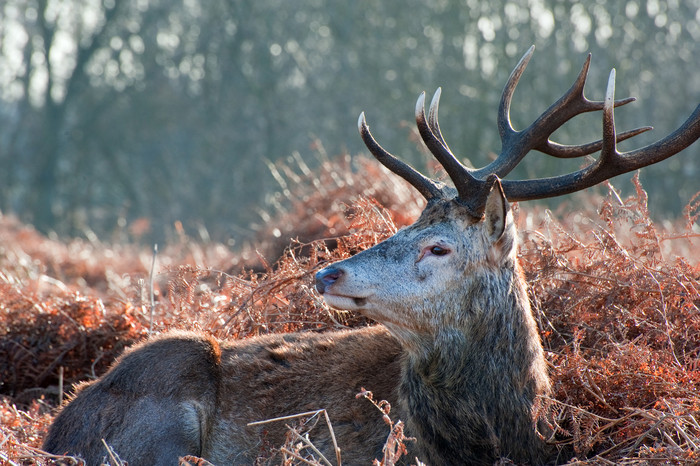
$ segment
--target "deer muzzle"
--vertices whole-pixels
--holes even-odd
[[[316,274],[315,281],[315,285],[318,292],[323,295],[331,285],[333,285],[344,273],[341,269],[331,266],[323,269]]]

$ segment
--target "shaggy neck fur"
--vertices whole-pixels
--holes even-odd
[[[408,431],[417,438],[418,458],[430,464],[491,464],[502,455],[517,462],[540,463],[545,459],[544,443],[536,432],[536,396],[548,393],[549,384],[541,347],[525,288],[518,266],[508,268],[485,272],[468,280],[455,306],[460,306],[459,318],[437,331],[435,335],[423,339],[420,350],[409,350],[404,361],[400,389],[400,402],[408,415]]]

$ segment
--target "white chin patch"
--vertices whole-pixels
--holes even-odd
[[[327,304],[332,307],[341,310],[358,310],[362,308],[366,302],[366,298],[356,298],[326,293],[323,296]]]

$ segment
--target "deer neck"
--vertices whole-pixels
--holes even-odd
[[[429,464],[457,464],[486,462],[492,464],[497,455],[508,455],[515,460],[538,462],[536,455],[521,451],[522,441],[534,445],[541,442],[535,433],[533,417],[537,395],[547,393],[549,386],[541,346],[529,305],[525,284],[516,265],[513,269],[492,271],[471,277],[465,283],[460,297],[453,303],[454,309],[441,309],[441,314],[457,316],[440,326],[433,334],[420,336],[413,346],[406,349],[399,392],[401,404],[405,411],[410,434],[418,438],[418,451]]]

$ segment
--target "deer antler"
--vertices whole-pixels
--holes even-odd
[[[443,184],[426,177],[409,165],[388,152],[378,144],[371,134],[368,126],[366,122],[364,112],[362,112],[358,120],[358,128],[361,136],[366,146],[378,161],[391,171],[403,178],[413,186],[429,201],[433,199],[443,197]]]
[[[634,131],[628,132],[616,137],[616,130],[614,120],[614,106],[615,72],[613,68],[609,77],[603,111],[603,141],[599,142],[601,153],[598,159],[582,169],[572,173],[553,177],[529,180],[503,180],[503,188],[509,200],[518,201],[553,197],[578,191],[595,185],[605,180],[664,160],[680,152],[700,138],[700,104],[679,128],[668,136],[647,146],[624,153],[618,152],[616,143],[625,135]]]
[[[534,51],[533,45],[521,59],[511,74],[503,91],[498,114],[498,126],[503,149],[496,159],[481,169],[471,169],[464,166],[450,150],[440,130],[438,119],[438,111],[441,88],[436,91],[430,105],[427,118],[425,112],[425,92],[420,95],[416,104],[416,123],[423,141],[451,178],[457,190],[457,196],[478,218],[483,212],[486,197],[492,183],[492,176],[505,177],[533,149],[554,157],[563,158],[581,157],[602,150],[599,159],[580,171],[555,177],[530,180],[503,180],[502,186],[509,200],[516,201],[558,196],[587,188],[610,178],[663,160],[681,151],[700,137],[700,105],[679,129],[660,141],[627,153],[618,153],[616,143],[648,131],[652,127],[643,127],[617,134],[614,124],[613,108],[636,100],[632,97],[614,101],[614,69],[610,75],[605,101],[591,101],[584,96],[584,89],[591,58],[589,54],[574,84],[564,95],[547,109],[526,129],[518,131],[513,128],[509,114],[514,91]],[[427,178],[383,149],[370,134],[363,113],[358,123],[363,140],[376,158],[388,168],[401,176],[415,187],[429,200],[454,195],[443,184]],[[571,146],[559,144],[548,139],[553,132],[577,115],[603,109],[603,139],[591,143]]]

